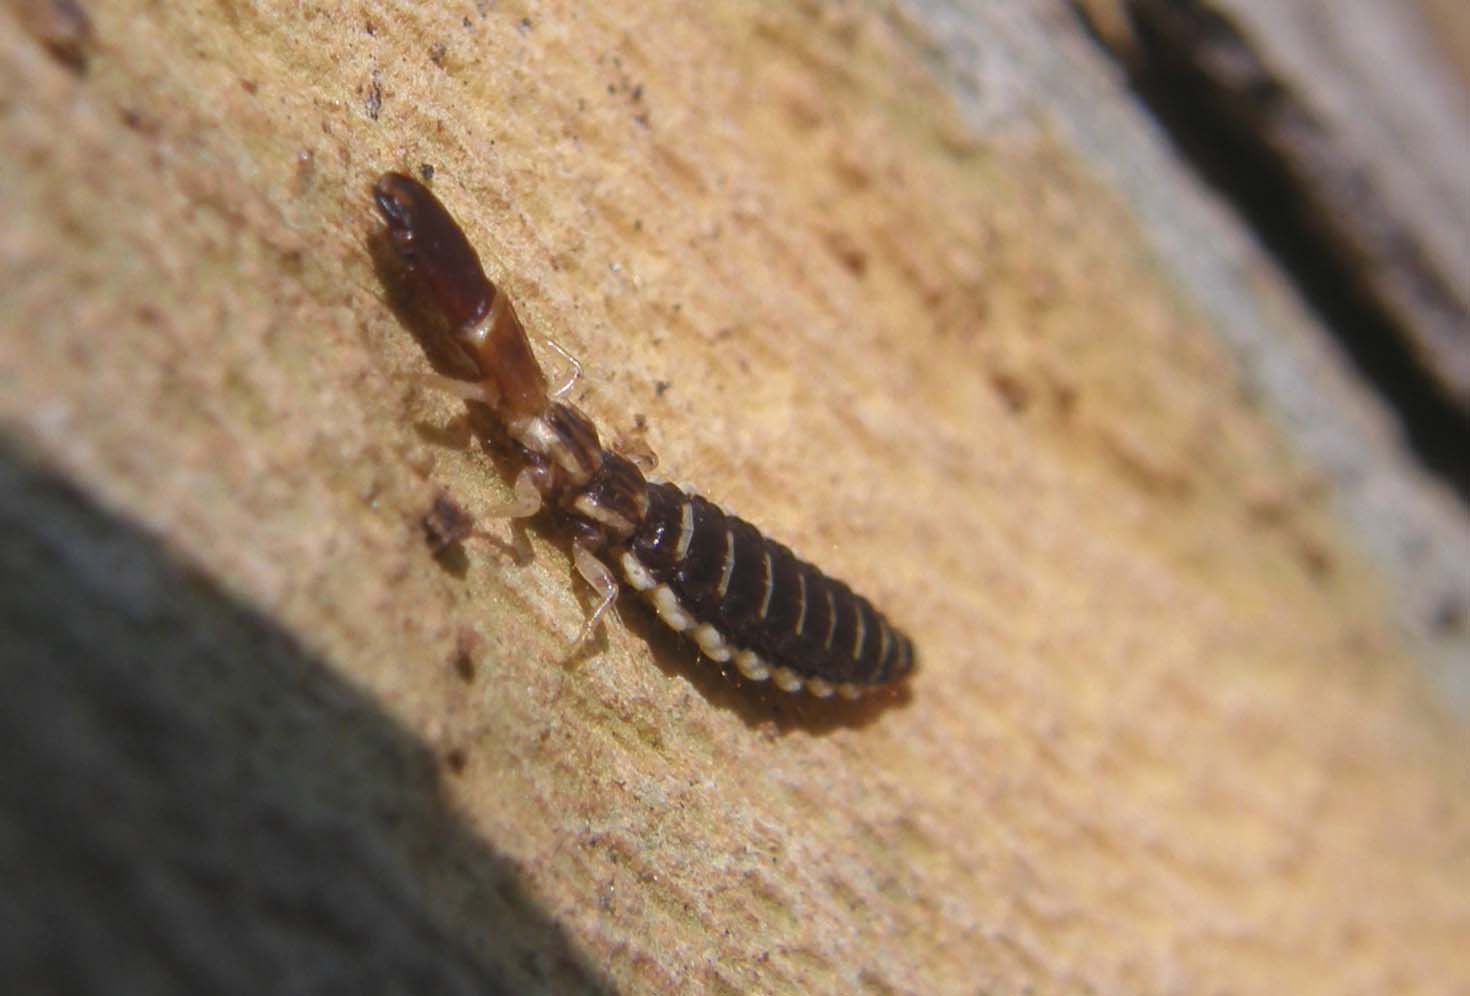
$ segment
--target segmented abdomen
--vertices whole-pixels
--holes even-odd
[[[699,496],[687,495],[671,484],[650,484],[648,512],[624,550],[636,558],[636,564],[623,563],[628,579],[647,593],[674,628],[688,628],[704,650],[717,658],[725,646],[745,674],[768,664],[778,683],[792,691],[792,673],[818,695],[836,690],[850,694],[905,677],[914,667],[912,643],[864,598],[795,556],[787,547],[762,535],[755,527]],[[678,626],[679,614],[660,605],[659,586],[666,586],[694,626]],[[741,655],[742,650],[758,655],[758,662]]]

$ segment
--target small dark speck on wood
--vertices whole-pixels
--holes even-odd
[[[86,70],[95,35],[93,24],[85,9],[74,0],[34,0],[14,6],[23,27],[60,62],[75,72],[81,73]]]
[[[383,100],[383,92],[378,72],[374,71],[368,90],[365,105],[366,112],[371,120],[377,121],[381,111]]]
[[[451,659],[451,666],[459,678],[467,684],[472,682],[475,674],[476,662],[481,646],[481,637],[471,626],[462,625],[457,635],[455,649]]]
[[[474,520],[457,502],[446,494],[441,493],[436,495],[430,508],[422,517],[421,522],[429,548],[435,556],[440,556],[469,536],[474,529]]]

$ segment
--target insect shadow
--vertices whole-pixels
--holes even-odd
[[[857,701],[840,698],[819,699],[805,693],[785,693],[769,682],[753,682],[743,678],[732,665],[718,663],[702,655],[694,645],[656,619],[649,607],[629,598],[630,610],[620,611],[623,625],[651,648],[653,664],[671,678],[684,677],[711,704],[734,713],[750,728],[769,729],[781,734],[799,732],[818,736],[838,730],[866,727],[890,709],[907,707],[913,696],[907,683],[872,691]]]

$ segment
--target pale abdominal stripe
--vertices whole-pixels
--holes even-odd
[[[755,683],[770,680],[783,691],[795,693],[804,689],[817,698],[827,698],[836,694],[848,699],[861,698],[867,690],[864,686],[849,682],[833,683],[818,677],[804,677],[789,667],[773,667],[761,656],[750,650],[732,646],[714,626],[708,623],[697,623],[668,585],[657,583],[652,573],[633,552],[624,550],[618,559],[625,581],[650,603],[661,620],[675,632],[690,636],[704,655],[719,663],[733,662],[740,675]]]

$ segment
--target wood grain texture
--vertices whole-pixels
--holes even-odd
[[[8,896],[5,971],[20,981],[63,977],[67,945],[112,974],[78,975],[84,990],[131,972],[158,991],[256,991],[276,974],[439,989],[840,992],[1462,992],[1470,970],[1470,784],[1462,729],[1433,700],[1352,537],[1333,516],[1329,480],[1291,449],[1119,198],[1045,128],[973,134],[927,75],[914,26],[887,8],[716,3],[669,14],[624,3],[311,7],[114,5],[92,11],[97,41],[84,73],[60,64],[0,9],[0,398],[12,529],[1,596],[27,663],[4,669],[8,788],[0,857],[37,875]],[[532,327],[578,353],[589,373],[576,401],[608,428],[646,437],[670,477],[685,480],[872,595],[920,640],[925,668],[909,699],[859,717],[731,688],[634,605],[581,660],[557,662],[591,603],[555,534],[493,525],[457,559],[430,556],[419,523],[442,493],[474,512],[507,500],[506,481],[474,441],[461,406],[408,383],[426,360],[391,309],[367,248],[376,175],[424,165]],[[254,827],[278,828],[265,852],[243,848]],[[366,951],[394,971],[362,972]]]
[[[1306,246],[1282,251],[1315,256],[1332,269],[1337,295],[1362,299],[1358,310],[1382,313],[1381,329],[1354,334],[1398,341],[1425,382],[1418,390],[1442,393],[1462,435],[1470,401],[1470,180],[1464,163],[1470,144],[1470,94],[1456,74],[1455,49],[1470,17],[1428,4],[1305,0],[1204,0],[1184,3],[1109,0],[1080,6],[1134,69],[1156,108],[1174,101],[1175,132],[1192,131],[1193,154],[1243,199],[1256,198],[1257,225],[1294,228]],[[1385,345],[1366,351],[1380,358]]]

